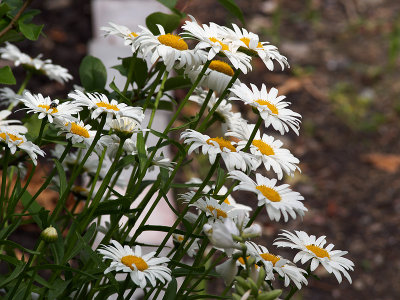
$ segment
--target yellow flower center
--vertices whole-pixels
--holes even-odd
[[[227,75],[232,77],[234,74],[234,72],[231,66],[228,64],[222,61],[216,60],[212,60],[208,68],[216,71]]]
[[[222,47],[222,49],[221,50],[225,51],[229,51],[229,46],[221,42],[221,41],[214,37],[210,37],[209,39],[211,42],[220,44]]]
[[[91,137],[90,136],[88,131],[85,127],[81,126],[74,122],[72,122],[71,125],[71,130],[70,128],[71,133],[87,138]],[[68,124],[67,122],[66,127]]]
[[[280,259],[280,258],[272,254],[268,253],[261,253],[260,255],[264,260],[272,262],[273,266],[275,266],[275,265]]]
[[[311,244],[312,245],[307,245],[306,248],[312,252],[318,257],[321,258],[328,257],[326,258],[330,259],[329,252],[324,249],[315,245]]]
[[[217,218],[221,217],[223,218],[227,218],[227,213],[220,209],[214,207],[210,205],[206,205],[208,206],[206,207],[212,214],[214,210],[215,210],[217,214]]]
[[[2,132],[1,134],[0,132],[0,138],[2,138],[5,142],[6,140],[7,135],[9,138],[10,139],[14,142],[16,141],[20,141],[21,142],[17,145],[19,145],[23,143],[23,139],[17,136],[10,133],[6,133]]]
[[[181,242],[184,240],[184,236],[182,235],[178,235],[177,238],[178,241]]]
[[[264,155],[270,156],[271,155],[275,155],[275,153],[272,147],[261,140],[253,140],[252,143],[254,146],[258,148],[260,152]]]
[[[219,146],[221,151],[223,151],[223,148],[227,148],[228,149],[232,152],[236,152],[236,148],[232,145],[230,141],[223,139],[225,138],[219,137],[215,137],[217,138],[211,138],[206,141],[207,144],[211,145],[215,146],[214,145],[211,141],[217,142]]]
[[[266,198],[272,202],[279,202],[281,201],[281,197],[279,193],[272,188],[268,187],[267,187],[264,185],[259,185],[261,186],[256,186],[256,189],[260,191]]]
[[[130,35],[134,38],[138,36],[138,34],[134,32],[131,32]]]
[[[258,100],[253,101],[261,105],[265,105],[266,106],[270,109],[272,113],[278,115],[278,111],[277,107],[273,104],[266,100],[260,99],[256,99]]]
[[[161,35],[158,38],[158,39],[160,43],[178,50],[184,51],[182,50],[188,50],[188,46],[187,44],[180,36],[168,33],[169,34]]]
[[[135,256],[131,255],[128,255],[121,258],[121,262],[132,270],[134,270],[134,267],[131,265],[134,264],[139,271],[143,271],[149,268],[146,262],[140,257]]]
[[[245,265],[245,261],[244,261],[243,257],[239,257],[238,260],[242,265]],[[251,256],[247,256],[246,259],[249,259],[250,257]]]
[[[49,111],[49,109],[53,109],[52,110],[51,114],[56,113],[58,112],[57,108],[50,108],[50,106],[48,105],[41,104],[37,106],[40,108],[43,108],[47,110],[45,111]]]
[[[244,37],[240,39],[243,43],[244,42],[247,47],[249,47],[250,39],[246,37]],[[263,46],[261,43],[262,42],[258,42],[257,48],[261,48],[262,50]]]
[[[227,197],[224,201],[224,203],[228,204],[229,206],[230,204],[230,202]]]
[[[117,111],[121,110],[116,106],[118,105],[112,105],[108,103],[103,102],[99,102],[95,104],[99,107],[105,108],[111,110]]]
[[[73,186],[71,190],[74,192],[79,193],[83,192],[87,192],[88,190],[88,189],[82,186]]]

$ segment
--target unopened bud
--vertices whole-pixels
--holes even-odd
[[[242,237],[245,238],[252,238],[261,236],[262,232],[262,229],[260,225],[258,224],[254,224],[249,227],[244,229],[243,232]]]
[[[42,239],[48,243],[52,243],[56,241],[58,239],[58,235],[57,231],[54,227],[50,226],[48,227],[42,231],[41,236]]]

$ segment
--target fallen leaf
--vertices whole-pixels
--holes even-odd
[[[400,155],[392,154],[376,153],[372,153],[363,156],[364,160],[370,163],[375,167],[379,169],[383,170],[389,173],[393,173],[397,172],[400,168]]]

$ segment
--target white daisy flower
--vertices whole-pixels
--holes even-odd
[[[7,60],[13,61],[15,66],[23,65],[34,69],[44,74],[50,78],[50,79],[55,80],[61,83],[67,82],[73,78],[71,74],[69,74],[68,70],[58,65],[54,65],[50,59],[42,60],[40,55],[35,58],[32,58],[28,55],[20,51],[16,46],[6,42],[6,47],[0,47],[0,57]]]
[[[3,87],[5,88],[0,88],[0,105],[8,106],[11,105],[11,107],[15,107],[17,105],[21,102],[20,99],[21,95],[20,95],[16,93],[11,89],[7,87]],[[24,90],[23,93],[27,92],[27,90]]]
[[[171,162],[169,158],[163,156],[163,153],[162,155],[156,156],[154,156],[150,166],[148,169],[148,171],[152,171],[157,167],[166,169],[170,172],[172,172],[174,170],[176,163],[177,162]],[[147,149],[146,150],[147,152]]]
[[[288,260],[281,257],[281,256],[270,253],[267,248],[261,245],[257,245],[253,242],[246,242],[247,249],[248,253],[256,258],[256,262],[262,262],[266,270],[270,270],[271,269],[278,273],[284,280],[284,285],[287,286],[292,282],[295,284],[298,289],[301,289],[302,285],[303,284],[307,286],[308,282],[304,275],[308,273],[304,270],[297,267],[292,263]],[[275,278],[272,272],[267,275],[266,280],[274,280]]]
[[[161,25],[157,24],[160,34],[156,36],[151,33],[147,28],[141,27],[143,30],[140,35],[135,41],[135,43],[144,56],[151,54],[151,63],[155,63],[160,56],[165,64],[168,72],[175,66],[177,69],[198,67],[199,66],[207,61],[207,55],[204,51],[195,49],[195,50],[189,49],[187,44],[182,37],[178,35],[167,33]]]
[[[285,56],[281,55],[276,47],[272,45],[269,45],[269,42],[260,42],[258,35],[248,31],[245,29],[240,29],[236,24],[232,24],[234,31],[226,27],[227,34],[224,38],[239,47],[238,50],[251,55],[256,55],[260,57],[265,64],[268,69],[272,71],[274,68],[273,60],[277,61],[280,65],[283,71],[285,66],[290,67]]]
[[[278,234],[282,237],[277,238],[274,243],[277,247],[288,247],[300,250],[294,258],[293,262],[301,261],[302,265],[311,259],[310,270],[314,271],[320,263],[329,273],[333,273],[340,284],[342,280],[342,274],[347,278],[350,283],[352,283],[352,281],[348,271],[353,271],[354,263],[348,259],[342,256],[349,252],[338,250],[333,250],[334,244],[329,244],[328,246],[324,247],[326,243],[325,236],[317,237],[313,235],[309,235],[303,231],[296,231],[292,233],[283,229],[284,233]]]
[[[233,207],[224,202],[221,203],[217,200],[208,196],[204,196],[206,197],[202,197],[189,206],[193,206],[199,209],[205,213],[207,217],[210,217],[214,221],[219,220],[223,221],[223,220],[228,218],[233,219],[237,214]],[[184,199],[185,196],[190,196],[187,194],[182,197]],[[194,191],[188,193],[193,193],[192,196],[194,195]]]
[[[135,120],[140,124],[144,120],[144,115],[141,107],[133,107],[129,106],[124,103],[119,103],[113,99],[110,102],[106,95],[99,93],[84,93],[76,89],[75,91],[67,95],[76,101],[72,101],[78,105],[86,106],[91,109],[95,109],[94,110],[91,115],[91,118],[94,119],[98,117],[102,112],[107,113],[107,116],[110,120],[114,115],[116,118],[125,117],[129,117]]]
[[[190,257],[194,257],[198,251],[199,249],[199,245],[200,239],[196,238],[187,251],[187,255]],[[184,235],[178,234],[173,234],[173,241],[178,244],[180,244],[182,243],[184,239]],[[188,241],[185,244],[184,248],[186,248]]]
[[[38,113],[38,119],[42,119],[47,117],[49,122],[53,124],[53,118],[63,118],[71,120],[76,119],[72,115],[77,113],[83,109],[70,101],[60,104],[59,105],[59,100],[51,100],[50,97],[45,97],[41,94],[33,95],[29,92],[27,92],[20,99],[28,109],[27,113]]]
[[[28,154],[35,165],[37,165],[37,155],[44,156],[45,152],[36,145],[26,139],[25,136],[21,135],[17,132],[10,130],[5,130],[0,128],[0,142],[4,142],[10,150],[11,154],[14,154],[18,148],[24,151]]]
[[[184,143],[189,144],[193,142],[189,149],[188,154],[190,155],[193,151],[197,152],[200,147],[203,154],[208,154],[210,163],[213,164],[218,154],[220,154],[226,166],[229,171],[235,169],[235,168],[243,170],[249,169],[253,170],[255,166],[256,162],[251,154],[245,153],[237,150],[234,143],[221,137],[211,138],[198,132],[193,130],[187,129],[181,135],[181,139],[184,139]]]
[[[216,60],[212,60],[210,64],[200,82],[199,85],[203,87],[211,89],[221,95],[231,80],[234,74],[234,72],[230,65],[222,61]],[[187,76],[191,79],[192,82],[195,82],[202,69],[202,65],[201,67],[191,69],[186,71]],[[234,84],[240,84],[240,82],[237,78]]]
[[[25,126],[19,125],[15,125],[17,124],[21,124],[21,121],[17,120],[6,120],[6,119],[11,113],[11,111],[7,110],[3,110],[1,111],[0,112],[0,130],[6,131],[9,130],[15,132],[24,134],[27,132],[27,128]]]
[[[240,100],[249,105],[256,108],[259,112],[265,123],[265,127],[269,127],[271,125],[275,130],[279,131],[282,135],[286,132],[288,132],[290,127],[298,136],[301,120],[300,122],[301,115],[287,108],[290,103],[282,100],[286,98],[285,96],[278,96],[278,90],[272,87],[268,93],[267,89],[264,83],[259,91],[255,85],[251,84],[252,89],[248,88],[245,84],[243,84],[233,86],[231,90],[236,96],[230,98],[229,100]]]
[[[295,192],[290,189],[288,184],[284,184],[279,186],[276,185],[277,181],[276,179],[269,179],[257,173],[255,182],[248,176],[244,173],[239,171],[231,171],[229,174],[229,178],[235,179],[240,181],[238,186],[235,187],[234,190],[243,190],[256,193],[258,197],[258,206],[265,205],[266,210],[270,219],[272,220],[279,221],[282,214],[286,223],[288,220],[288,215],[295,219],[297,214],[302,218],[307,209],[303,204],[304,197],[297,192]]]
[[[114,119],[109,122],[108,123],[109,127],[118,134],[121,134],[125,136],[130,136],[134,133],[136,133],[142,131],[141,127],[140,129],[140,125],[136,120],[129,117],[122,117],[118,119]]]
[[[106,274],[112,271],[121,271],[129,274],[133,282],[143,289],[149,284],[154,287],[158,281],[165,285],[172,280],[171,275],[171,270],[167,267],[163,265],[171,260],[165,257],[154,257],[156,252],[151,252],[147,254],[142,254],[142,248],[137,244],[134,249],[126,245],[124,247],[116,241],[112,239],[111,243],[114,245],[107,246],[101,245],[103,247],[96,250],[103,256],[103,260],[110,259],[112,260],[111,265],[103,272]]]
[[[116,155],[120,143],[120,139],[116,134],[113,134],[109,135],[105,135],[100,138],[98,142],[98,144],[102,146],[103,147],[107,147],[107,148],[106,152],[110,159],[114,159]],[[126,139],[123,146],[123,150],[129,155],[136,155],[137,153],[136,142],[131,138],[127,138],[129,139]]]
[[[57,135],[61,135],[62,133],[66,133],[66,138],[71,140],[73,144],[82,142],[89,146],[93,143],[94,138],[96,134],[96,131],[92,131],[90,125],[86,125],[80,120],[73,121],[62,119],[55,119],[55,124],[60,130]]]
[[[182,28],[186,31],[181,35],[186,37],[187,36],[199,40],[199,42],[196,46],[196,49],[209,49],[208,60],[212,59],[219,53],[225,55],[236,69],[240,69],[245,75],[252,67],[250,63],[251,57],[244,53],[236,51],[237,47],[231,43],[223,40],[223,37],[227,35],[226,28],[211,22],[209,26],[204,24],[200,26],[197,22],[191,15],[190,17],[193,21],[186,21]]]
[[[231,196],[233,195],[228,195],[227,198],[222,201],[233,209],[231,210],[241,210],[247,212],[247,213],[252,210],[252,208],[246,205],[241,204],[236,202],[236,200]],[[227,195],[225,194],[229,191],[228,190],[225,186],[222,186],[217,193],[217,195],[222,196]],[[197,178],[193,178],[189,181],[185,183],[188,184],[197,184],[201,185],[202,183],[201,179]],[[203,189],[203,193],[207,194],[213,189],[215,189],[215,185],[210,186],[206,185]],[[197,191],[197,188],[194,187],[189,189],[192,189],[190,190]]]
[[[295,171],[297,170],[301,171],[297,165],[300,161],[295,157],[294,157],[288,149],[282,148],[283,143],[279,140],[271,136],[265,134],[261,135],[258,129],[250,147],[250,152],[259,160],[259,164],[263,163],[265,167],[268,171],[272,168],[277,175],[278,179],[282,179],[284,173],[290,176],[293,176]],[[242,150],[246,145],[250,137],[255,125],[253,124],[248,124],[245,120],[240,120],[242,121],[231,123],[231,130],[224,135],[231,136],[241,139],[238,143],[237,149]]]
[[[124,39],[124,43],[127,47],[129,44],[132,48],[133,53],[134,52],[138,49],[136,49],[136,45],[133,43],[135,39],[139,36],[140,33],[135,32],[131,30],[127,27],[122,25],[115,24],[111,22],[109,22],[110,27],[105,26],[101,27],[100,26],[100,30],[105,31],[104,36],[106,37],[110,35],[114,35]]]

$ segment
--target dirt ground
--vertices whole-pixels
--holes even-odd
[[[266,83],[268,87],[277,87],[292,103],[292,109],[303,116],[302,130],[299,137],[292,135],[283,137],[287,147],[300,159],[302,172],[287,181],[306,198],[305,204],[309,210],[302,222],[298,220],[280,224],[264,222],[265,239],[259,242],[272,249],[269,243],[278,235],[280,229],[300,229],[316,235],[326,235],[329,242],[335,243],[335,248],[349,251],[348,258],[354,261],[356,268],[352,274],[353,284],[345,282],[338,286],[335,278],[319,270],[320,281],[314,279],[310,280],[309,287],[297,295],[297,299],[397,299],[400,292],[400,189],[400,74],[399,70],[400,38],[400,2],[395,0],[307,0],[302,1],[284,0],[241,0],[237,2],[244,12],[246,21],[245,27],[261,36],[261,40],[266,40],[279,47],[281,53],[288,57],[291,69],[270,73],[261,62],[254,64],[254,71],[241,80],[257,84]],[[33,1],[44,11],[39,18],[48,25],[45,29],[46,37],[42,37],[32,50],[32,42],[26,42],[22,49],[32,54],[44,53],[44,57],[51,57],[55,63],[67,67],[78,81],[78,64],[86,52],[86,43],[91,36],[90,23],[90,5],[85,1],[60,0],[56,1]],[[193,15],[201,22],[214,22],[224,25],[238,21],[227,13],[216,1],[208,0],[180,1],[184,11]],[[41,92],[51,96],[64,96],[71,87],[50,83],[44,79],[32,83],[29,88],[34,92]],[[34,87],[46,83],[40,90]],[[264,213],[259,220],[268,219]],[[294,253],[288,252],[288,258]]]

